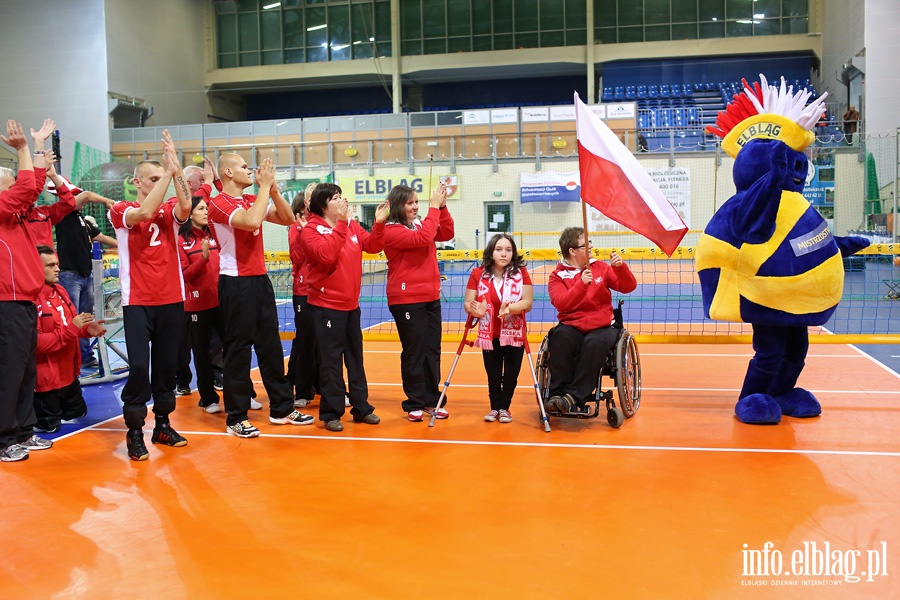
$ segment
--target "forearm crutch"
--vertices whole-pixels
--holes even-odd
[[[456,355],[452,364],[438,401],[429,421],[429,427],[434,427],[437,414],[437,411],[441,408],[446,395],[447,389],[449,388],[451,379],[463,350],[466,345],[473,346],[475,342],[467,341],[468,332],[479,324],[479,317],[469,316],[466,323],[464,333],[457,350]]]
[[[550,432],[551,430],[538,383],[535,369],[530,350],[530,347],[526,336],[524,339],[525,350],[533,380],[536,397],[540,413],[540,419],[543,423],[545,432]]]

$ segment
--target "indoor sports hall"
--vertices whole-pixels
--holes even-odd
[[[40,3],[0,0],[0,44],[7,56],[0,115],[32,128],[52,116],[59,127],[61,173],[80,188],[114,199],[134,199],[134,165],[161,157],[163,131],[171,133],[183,167],[238,152],[252,168],[271,158],[280,190],[289,202],[310,183],[337,182],[356,219],[367,228],[393,185],[410,185],[424,202],[437,185],[445,184],[456,237],[437,242],[442,320],[441,386],[451,418],[411,423],[402,407],[399,334],[386,301],[387,261],[384,253],[364,254],[360,303],[369,400],[382,420],[376,427],[344,417],[344,431],[270,425],[266,388],[254,359],[251,378],[262,407],[248,415],[262,435],[245,440],[226,433],[225,414],[200,410],[196,376],[171,417],[188,444],[182,448],[148,443],[150,460],[138,462],[127,457],[121,395],[128,374],[118,253],[98,248],[93,265],[95,312],[109,330],[95,345],[100,366],[80,372],[88,413],[45,435],[54,448],[0,467],[0,598],[404,598],[823,599],[900,598],[900,246],[897,239],[900,97],[893,66],[900,11],[890,0],[386,0],[51,0]],[[695,256],[705,226],[735,191],[732,159],[706,128],[758,74],[825,99],[826,114],[815,128],[804,195],[837,236],[866,236],[871,246],[843,260],[843,298],[826,325],[808,328],[810,347],[799,383],[822,402],[821,416],[751,426],[736,419],[735,406],[753,350],[751,325],[706,318]],[[612,295],[635,349],[618,355],[620,379],[602,375],[597,399],[580,418],[545,417],[545,336],[558,321],[547,283],[560,258],[559,231],[585,222],[596,261],[620,254],[638,281],[634,293]],[[485,367],[463,306],[467,283],[489,238],[508,232],[525,260],[534,288],[525,356],[507,423],[484,421],[489,405]],[[670,257],[644,237],[582,204],[573,91],[607,125],[667,197],[690,230]],[[265,223],[262,230],[286,363],[294,337],[291,264],[286,227]],[[115,234],[100,205],[85,208],[107,235]],[[1,146],[0,165],[15,167],[15,156]],[[318,417],[319,397],[302,410]],[[41,47],[51,30],[57,50]]]

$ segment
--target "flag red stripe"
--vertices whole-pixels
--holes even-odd
[[[579,141],[579,158],[581,178],[581,192],[583,200],[611,219],[646,237],[658,245],[670,257],[687,232],[687,227],[673,231],[666,230],[659,222],[644,199],[630,182],[627,176],[617,164],[597,156],[584,148]]]

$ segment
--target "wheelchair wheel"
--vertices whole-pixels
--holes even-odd
[[[616,346],[616,380],[618,389],[619,405],[626,418],[632,417],[639,407],[641,394],[641,374],[638,348],[633,336],[624,330]]]
[[[618,406],[608,410],[607,416],[607,420],[609,425],[614,428],[620,428],[624,422],[626,418],[622,410]]]
[[[549,359],[549,333],[542,341],[538,353],[535,366],[537,374],[538,387],[543,401],[546,402],[549,397],[550,382]]]

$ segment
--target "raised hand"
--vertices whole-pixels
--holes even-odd
[[[181,169],[180,162],[175,148],[175,144],[168,130],[164,130],[161,142],[162,143],[164,155],[166,172],[173,175]]]
[[[307,225],[307,219],[303,216],[302,216],[298,214],[296,215],[295,216],[295,222],[301,229]]]
[[[210,184],[219,178],[214,165],[208,156],[204,156],[204,183]]]
[[[430,206],[434,208],[440,208],[445,205],[446,201],[446,188],[444,184],[440,183],[437,189],[435,189],[430,198],[429,201]]]
[[[47,177],[51,178],[57,175],[55,168],[55,163],[56,159],[55,154],[51,149],[45,152],[46,167],[46,171]]]
[[[8,120],[6,125],[7,135],[5,136],[0,135],[0,139],[9,146],[18,150],[19,149],[27,147],[27,142],[21,125],[12,120]]]
[[[209,239],[204,237],[201,243],[201,250],[203,258],[208,260],[210,252],[209,247]]]
[[[338,220],[349,221],[350,219],[350,208],[348,200],[345,198],[341,198],[341,202],[338,211]],[[377,209],[376,212],[377,215]]]
[[[387,200],[383,203],[377,206],[375,214],[375,223],[381,223],[385,222],[389,214],[389,204]]]
[[[56,127],[55,123],[52,119],[47,118],[40,129],[36,132],[32,127],[30,130],[31,136],[35,143],[35,150],[42,150],[44,143],[48,137],[52,134]]]
[[[275,181],[275,168],[270,158],[265,158],[256,171],[256,183],[260,186],[267,186],[272,187]]]
[[[610,255],[610,262],[611,266],[616,267],[620,267],[624,262],[620,255],[613,251]]]

